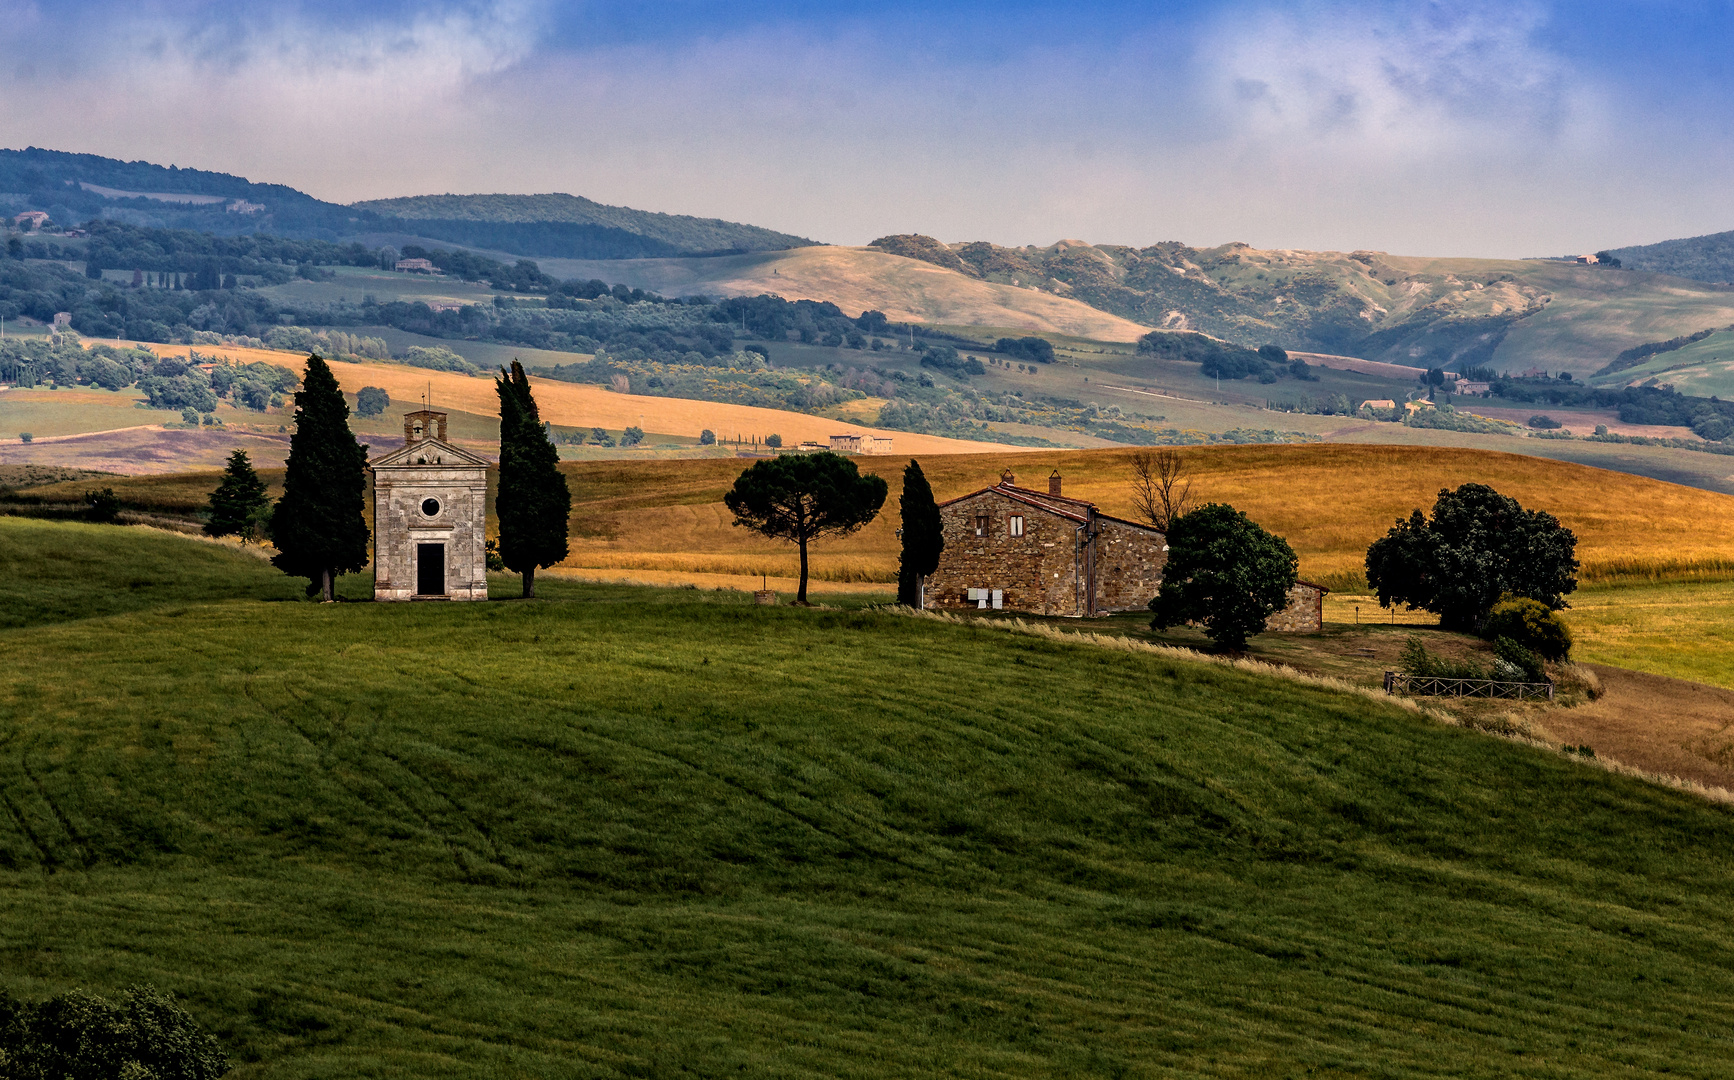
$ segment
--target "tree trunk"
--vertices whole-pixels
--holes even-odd
[[[522,598],[531,599],[535,598],[535,567],[533,563],[522,573]]]
[[[333,574],[330,568],[322,570],[321,581],[321,593],[323,602],[334,602]]]
[[[798,592],[795,603],[804,606],[808,604],[807,595],[808,573],[809,571],[807,541],[804,537],[798,541],[799,546],[800,570]]]

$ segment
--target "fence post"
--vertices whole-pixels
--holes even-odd
[[[1396,671],[1387,670],[1384,675],[1384,689],[1387,694],[1394,693],[1394,686]]]

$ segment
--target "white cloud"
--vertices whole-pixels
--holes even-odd
[[[1204,38],[1198,57],[1217,109],[1231,120],[1235,134],[1251,143],[1310,145],[1329,153],[1395,160],[1494,148],[1579,141],[1599,125],[1597,92],[1570,64],[1535,42],[1546,13],[1533,4],[1411,2],[1387,5],[1337,3],[1296,8],[1243,10]]]

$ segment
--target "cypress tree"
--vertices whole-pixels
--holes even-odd
[[[930,486],[917,462],[913,458],[904,471],[903,488],[900,502],[902,547],[898,583],[898,603],[918,608],[923,606],[922,583],[924,578],[935,571],[944,547],[942,520]]]
[[[366,450],[356,441],[347,424],[349,410],[337,382],[326,363],[316,354],[309,355],[300,390],[295,393],[295,424],[287,466],[284,495],[271,518],[272,537],[280,553],[271,561],[288,575],[309,578],[309,595],[318,591],[327,602],[333,599],[333,581],[338,574],[360,571],[367,563],[369,531],[364,519]]]
[[[501,419],[499,484],[495,508],[499,524],[498,551],[507,569],[522,574],[524,598],[534,598],[535,571],[555,564],[567,556],[570,496],[565,478],[558,470],[558,451],[543,425],[526,375],[520,362],[514,358],[509,371],[503,370],[496,380]]]
[[[237,449],[230,455],[222,481],[210,498],[210,519],[203,529],[210,536],[240,535],[244,543],[251,538],[258,512],[269,505],[266,485],[258,476],[244,450]]]

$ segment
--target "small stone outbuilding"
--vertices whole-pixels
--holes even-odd
[[[404,446],[369,463],[374,479],[375,599],[381,601],[422,600],[487,600],[485,536],[487,503],[486,460],[446,442],[447,413],[423,410],[404,415]]]
[[[1050,475],[1047,492],[1019,487],[1008,471],[998,484],[940,504],[945,546],[937,569],[925,582],[924,605],[939,609],[1001,608],[1047,615],[1080,616],[1144,609],[1160,587],[1167,549],[1164,534],[1149,526],[1103,514],[1090,502],[1062,496],[1060,474]]]
[[[1329,590],[1324,586],[1302,580],[1289,589],[1286,609],[1274,614],[1266,621],[1266,632],[1315,633],[1323,629],[1322,608],[1323,597]]]

